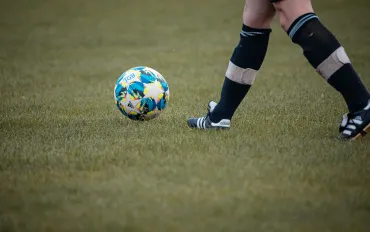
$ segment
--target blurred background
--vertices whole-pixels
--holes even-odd
[[[218,100],[229,58],[238,41],[242,23],[243,1],[198,0],[135,0],[14,0],[0,0],[0,231],[269,231],[369,231],[370,205],[369,138],[353,143],[336,142],[338,122],[347,110],[339,94],[323,81],[308,64],[298,46],[294,45],[275,19],[267,57],[253,88],[237,112],[230,131],[204,133],[186,128],[186,117],[204,115],[209,100]],[[322,22],[340,39],[366,86],[370,87],[370,3],[366,0],[328,0],[312,2]],[[113,92],[115,81],[121,73],[130,68],[139,65],[149,66],[159,71],[167,79],[171,94],[168,108],[158,119],[145,123],[134,122],[124,118],[115,107]]]

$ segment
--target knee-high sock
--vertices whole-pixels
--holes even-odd
[[[310,63],[323,78],[332,86],[341,93],[347,104],[349,111],[353,112],[363,108],[367,105],[370,95],[367,89],[363,84],[359,76],[352,65],[344,49],[332,33],[322,24],[314,13],[309,13],[303,15],[296,19],[294,23],[290,27],[288,33],[293,42],[301,46],[305,56]]]
[[[266,54],[268,46],[269,36],[271,32],[271,29],[255,29],[244,25],[240,34],[240,41],[238,45],[235,49],[230,60],[222,90],[220,100],[211,115],[211,120],[214,122],[218,122],[223,119],[230,119],[233,117],[234,113],[249,90],[255,79],[258,71],[262,64]]]

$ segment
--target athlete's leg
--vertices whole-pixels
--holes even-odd
[[[270,26],[272,20],[275,14],[275,10],[272,4],[266,0],[246,0],[243,15],[243,26],[240,35],[240,40],[231,57],[222,89],[220,101],[217,105],[215,103],[209,104],[210,111],[207,117],[197,118],[192,118],[187,121],[190,127],[203,129],[221,127],[225,128],[230,126],[230,121],[235,111],[249,90],[255,79],[257,72],[260,68],[265,57],[268,45],[269,37],[271,31]]]
[[[272,20],[275,14],[275,10],[270,2],[263,0],[246,0],[243,15],[243,26],[240,35],[240,40],[231,57],[222,90],[220,100],[211,115],[211,120],[214,122],[218,122],[223,119],[231,119],[235,111],[247,93],[253,83],[257,73],[261,66],[267,51],[269,36],[271,31],[270,26]]]
[[[294,43],[299,44],[302,48],[305,56],[310,63],[325,80],[338,91],[342,94],[348,106],[350,112],[358,112],[368,108],[370,95],[367,89],[363,84],[353,67],[344,49],[335,37],[320,21],[314,13],[310,0],[280,0],[273,3],[275,8],[279,13],[281,25],[288,34]],[[352,129],[357,131],[362,125],[358,123],[359,127],[351,126]],[[362,126],[369,122],[365,120],[361,119],[363,122]],[[370,112],[363,116],[370,118]]]
[[[263,29],[270,29],[271,23],[275,15],[275,9],[272,4],[267,1],[253,0],[246,0],[245,2],[243,14],[243,24],[248,26],[252,28]]]
[[[313,13],[314,11],[310,0],[270,0],[273,4],[279,15],[280,23],[284,30],[287,31],[294,21],[299,17],[307,13]]]

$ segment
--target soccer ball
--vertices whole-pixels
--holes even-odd
[[[163,76],[158,72],[151,68],[142,66],[129,69],[120,76],[117,81],[114,89],[116,105],[122,114],[133,120],[149,120],[158,117],[168,104],[169,98],[169,88],[167,83]]]

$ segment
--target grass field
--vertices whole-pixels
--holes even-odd
[[[203,132],[187,129],[185,118],[204,114],[209,100],[218,100],[228,60],[238,40],[243,1],[115,0],[49,0],[17,1],[1,0],[0,7],[0,232],[23,231],[85,231],[170,232],[321,231],[370,231],[370,137],[352,143],[336,141],[338,122],[347,109],[340,96],[315,73],[301,54],[300,48],[292,44],[277,22],[273,24],[273,32],[267,58],[254,86],[236,114],[230,131]],[[116,79],[126,69],[139,65],[152,66],[164,75],[170,87],[171,95],[169,106],[159,118],[149,122],[135,122],[124,118],[114,106],[113,90]],[[366,85],[370,88],[370,25],[368,21],[370,3],[366,0],[328,0],[314,2],[317,12],[324,23],[335,33],[346,49]]]

